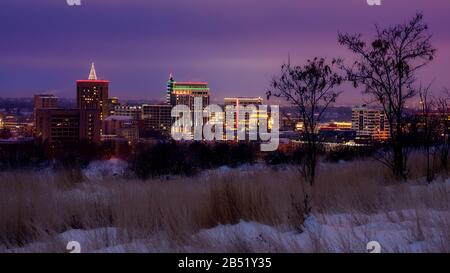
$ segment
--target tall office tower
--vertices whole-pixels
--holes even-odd
[[[186,132],[194,134],[195,129],[202,125],[201,122],[204,124],[209,120],[205,117],[201,120],[195,120],[196,113],[201,116],[203,116],[204,108],[209,105],[210,97],[210,90],[207,82],[179,82],[175,81],[171,73],[169,79],[167,86],[168,103],[173,107],[177,105],[186,105],[190,110],[192,114],[193,126],[191,132]],[[194,102],[195,98],[200,98],[202,102],[202,109],[194,109]]]
[[[384,111],[379,109],[371,108],[365,105],[361,106],[357,106],[352,109],[352,129],[356,131],[357,137],[359,139],[364,139],[378,141],[385,141],[389,138],[390,134],[390,130],[388,121]]]
[[[194,110],[194,98],[198,97],[202,98],[203,107],[206,107],[209,103],[210,94],[210,90],[208,87],[208,83],[204,82],[175,82],[171,73],[167,86],[168,103],[173,106],[180,105],[186,105],[192,110]]]
[[[40,94],[34,96],[34,109],[33,113],[34,117],[34,121],[35,131],[36,135],[42,135],[42,122],[44,122],[40,119],[38,119],[37,111],[41,109],[46,109],[57,108],[58,106],[58,99],[56,96],[49,94]]]
[[[232,120],[233,124],[229,124],[229,120],[225,120],[225,124],[226,128],[229,128],[235,131],[237,131],[239,127],[240,123],[242,128],[247,136],[249,129],[250,121],[254,121],[257,125],[259,117],[264,114],[260,112],[257,106],[262,105],[263,101],[262,97],[234,97],[232,98],[224,98],[225,111],[227,106],[234,106],[235,111],[234,113],[234,117]],[[241,110],[245,111],[249,108],[247,107],[252,105],[256,107],[255,112],[246,111],[245,116],[243,121],[239,119],[239,111]],[[243,110],[243,107],[247,108]]]
[[[91,69],[89,75],[88,80],[77,80],[77,107],[82,110],[85,109],[93,109],[100,110],[102,119],[108,116],[108,99],[109,81],[105,80],[99,80],[97,77],[94,65],[92,62]]]
[[[107,117],[109,112],[108,105],[108,97],[109,81],[105,80],[98,80],[93,62],[91,68],[89,75],[88,80],[77,80],[77,108],[80,109],[80,138],[92,143],[96,143],[100,142],[102,120]]]

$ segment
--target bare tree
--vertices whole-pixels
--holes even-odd
[[[267,93],[268,100],[272,96],[283,98],[292,104],[297,107],[304,124],[303,136],[305,145],[305,157],[301,165],[300,171],[305,182],[311,186],[315,183],[316,174],[317,158],[320,141],[318,138],[318,126],[321,119],[326,110],[336,99],[340,93],[334,89],[343,82],[343,78],[332,70],[336,63],[334,60],[330,65],[324,58],[316,58],[312,60],[308,60],[304,66],[292,66],[289,62],[281,67],[281,74],[273,79],[270,90]],[[309,199],[308,194],[305,194],[304,206],[309,208]],[[306,212],[310,209],[306,207]]]
[[[450,124],[450,92],[447,88],[444,92],[443,96],[439,97],[436,101],[436,107],[439,114],[439,118],[441,122],[440,124],[441,126],[440,130],[441,134],[441,140],[438,146],[439,151],[440,165],[440,170],[447,172],[448,170],[448,160],[450,148],[449,134],[450,134],[449,128]]]
[[[422,125],[423,133],[423,144],[425,152],[427,165],[426,170],[426,179],[429,184],[434,180],[436,172],[435,161],[436,149],[436,137],[434,134],[438,128],[440,121],[436,116],[433,116],[433,110],[435,106],[435,100],[430,94],[430,90],[431,84],[425,88],[420,87],[418,92],[420,100],[420,109],[421,117],[419,120]]]
[[[403,136],[404,120],[404,111],[406,102],[417,94],[415,87],[416,78],[415,76],[417,71],[433,60],[436,51],[431,44],[431,36],[428,32],[428,26],[424,23],[422,14],[418,12],[409,22],[381,29],[376,25],[376,34],[371,43],[363,40],[361,35],[339,34],[339,43],[345,46],[358,57],[352,66],[341,66],[347,73],[348,79],[354,84],[355,88],[359,85],[364,85],[364,93],[372,96],[384,108],[389,124],[391,132],[390,140],[392,155],[390,165],[394,175],[398,178],[406,178],[406,154]]]

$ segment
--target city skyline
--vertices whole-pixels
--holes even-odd
[[[215,101],[230,96],[264,96],[273,75],[278,74],[280,65],[290,56],[291,62],[301,64],[307,58],[317,55],[349,57],[347,51],[337,44],[337,32],[363,32],[369,38],[375,22],[384,25],[404,22],[418,10],[422,10],[433,34],[433,42],[438,50],[437,59],[419,74],[425,83],[436,78],[434,86],[437,91],[450,84],[450,80],[446,75],[446,68],[450,62],[449,48],[450,42],[444,29],[450,22],[448,16],[441,16],[450,5],[447,1],[435,1],[424,8],[419,0],[409,1],[407,5],[384,1],[380,7],[370,7],[364,1],[348,0],[336,3],[321,1],[309,2],[284,0],[275,6],[269,1],[233,1],[209,3],[201,0],[183,1],[129,1],[125,4],[119,1],[84,1],[81,7],[68,7],[64,1],[12,1],[6,0],[0,12],[3,36],[9,38],[0,44],[0,97],[29,97],[37,93],[51,93],[62,98],[74,98],[73,88],[75,80],[87,78],[86,71],[90,62],[96,62],[99,79],[108,79],[111,83],[111,96],[127,99],[140,99],[163,100],[168,74],[173,72],[178,81],[208,81]],[[364,102],[360,92],[349,87],[342,87],[346,90],[336,104],[355,104]],[[327,19],[318,20],[318,14]],[[355,24],[355,19],[362,23]]]
[[[0,254],[5,253],[14,266],[33,263],[15,262],[11,254],[30,253],[105,253],[138,253],[150,269],[162,268],[177,272],[279,272],[284,267],[303,268],[302,260],[311,261],[314,253],[425,253],[450,253],[450,48],[450,0],[43,0],[0,0]],[[120,256],[114,255],[114,268],[121,266]],[[99,264],[109,265],[107,254]],[[123,269],[138,264],[123,262]]]

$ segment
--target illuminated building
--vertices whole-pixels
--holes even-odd
[[[202,98],[202,103],[205,108],[208,104],[209,106],[210,90],[208,87],[208,83],[204,82],[176,82],[171,74],[167,85],[167,89],[168,103],[173,106],[180,105],[186,105],[192,110],[190,111],[194,110],[194,98],[198,97]]]
[[[319,129],[318,136],[320,140],[324,142],[341,143],[345,143],[354,140],[356,135],[356,131],[352,127],[352,122],[331,122],[329,123],[323,123],[319,125]]]
[[[209,105],[210,97],[210,90],[207,82],[176,82],[174,79],[172,74],[170,74],[168,83],[167,84],[167,103],[173,107],[179,105],[186,105],[190,110],[192,115],[192,119],[194,122],[191,133],[193,133],[194,127],[202,124],[197,124],[197,122],[194,118],[196,111],[194,108],[194,102],[195,98],[201,98],[202,104],[202,113],[199,115],[203,116],[203,112],[205,107]],[[202,122],[204,124],[208,121],[208,117],[204,117]]]
[[[262,117],[260,112],[257,107],[263,103],[262,97],[234,97],[232,98],[224,98],[225,112],[228,105],[229,106],[233,106],[235,110],[234,114],[233,125],[227,124],[227,121],[225,121],[225,127],[237,131],[241,122],[241,126],[245,131],[247,136],[249,129],[249,125],[253,122],[258,123],[260,118],[265,118],[267,121],[267,113],[265,113],[266,117]],[[248,106],[256,106],[255,112],[250,111],[246,111],[245,118],[243,122],[239,120],[239,111],[249,110]]]
[[[81,110],[89,109],[90,110],[100,110],[101,116],[102,119],[108,115],[108,99],[109,81],[105,80],[101,80],[97,79],[96,73],[95,69],[94,64],[92,64],[88,80],[77,80],[77,107]]]
[[[414,124],[408,123],[403,127],[404,132],[409,132],[414,131],[422,141],[426,141],[426,137],[435,141],[438,139],[442,139],[448,136],[450,132],[450,111],[448,110],[439,109],[439,110],[434,109],[425,114],[421,111],[415,112]],[[429,134],[433,137],[427,136],[427,129]]]
[[[97,77],[94,64],[92,64],[88,79],[89,80],[79,80],[76,82],[77,86],[77,107],[80,111],[80,138],[92,143],[100,143],[102,120],[109,115],[108,102],[108,97],[109,81],[105,80],[99,80]]]
[[[328,123],[321,123],[319,126],[319,130],[333,130],[337,131],[342,130],[350,130],[354,127],[353,126],[352,122],[330,122]]]
[[[166,134],[170,133],[170,131],[172,124],[171,109],[172,109],[171,105],[163,104],[155,105],[151,105],[143,104],[142,107],[142,111],[144,122],[145,129],[155,130]]]
[[[367,140],[380,141],[382,142],[388,140],[390,135],[390,130],[388,121],[384,111],[378,109],[372,108],[367,107],[365,104],[361,106],[357,106],[352,109],[352,129],[356,131],[356,140]]]
[[[18,115],[15,114],[11,115],[7,115],[2,118],[0,115],[1,122],[0,120],[0,128],[6,129],[10,132],[13,137],[28,136],[32,136],[33,134],[34,127],[34,123],[31,117],[25,117]]]

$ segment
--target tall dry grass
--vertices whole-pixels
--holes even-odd
[[[363,226],[370,221],[369,215],[385,213],[392,223],[402,221],[402,210],[414,208],[421,211],[416,225],[411,227],[411,233],[406,235],[411,241],[422,236],[421,226],[428,225],[443,230],[442,235],[436,239],[436,249],[448,251],[450,220],[445,218],[431,223],[427,220],[426,209],[450,211],[450,193],[447,184],[442,183],[442,178],[438,179],[433,187],[427,187],[419,174],[419,170],[415,168],[417,179],[403,183],[392,183],[389,173],[379,162],[367,160],[336,164],[324,163],[319,166],[319,175],[314,188],[304,188],[296,169],[291,167],[258,169],[245,171],[233,170],[225,172],[214,171],[191,178],[180,177],[169,180],[162,179],[140,180],[118,179],[91,181],[79,179],[79,174],[64,172],[53,174],[31,173],[0,173],[0,251],[25,246],[31,243],[47,241],[46,247],[38,250],[49,252],[65,251],[65,245],[54,236],[72,229],[90,230],[114,226],[119,232],[110,238],[107,232],[95,235],[87,250],[93,250],[110,246],[116,243],[126,243],[140,240],[149,245],[159,245],[159,249],[189,251],[185,246],[190,245],[206,251],[211,250],[237,252],[270,251],[279,252],[292,251],[315,251],[319,252],[340,251],[353,251],[354,235],[343,236],[339,243],[340,249],[333,249],[317,234],[310,235],[311,247],[307,250],[293,243],[289,246],[269,234],[261,233],[264,249],[249,242],[247,238],[232,233],[229,237],[229,243],[222,246],[215,245],[211,242],[200,242],[194,235],[201,230],[212,228],[218,225],[233,225],[243,220],[256,222],[288,231],[300,231],[304,220],[301,203],[305,191],[311,192],[313,215],[353,213],[351,221],[355,226]],[[421,164],[416,159],[412,164]]]

